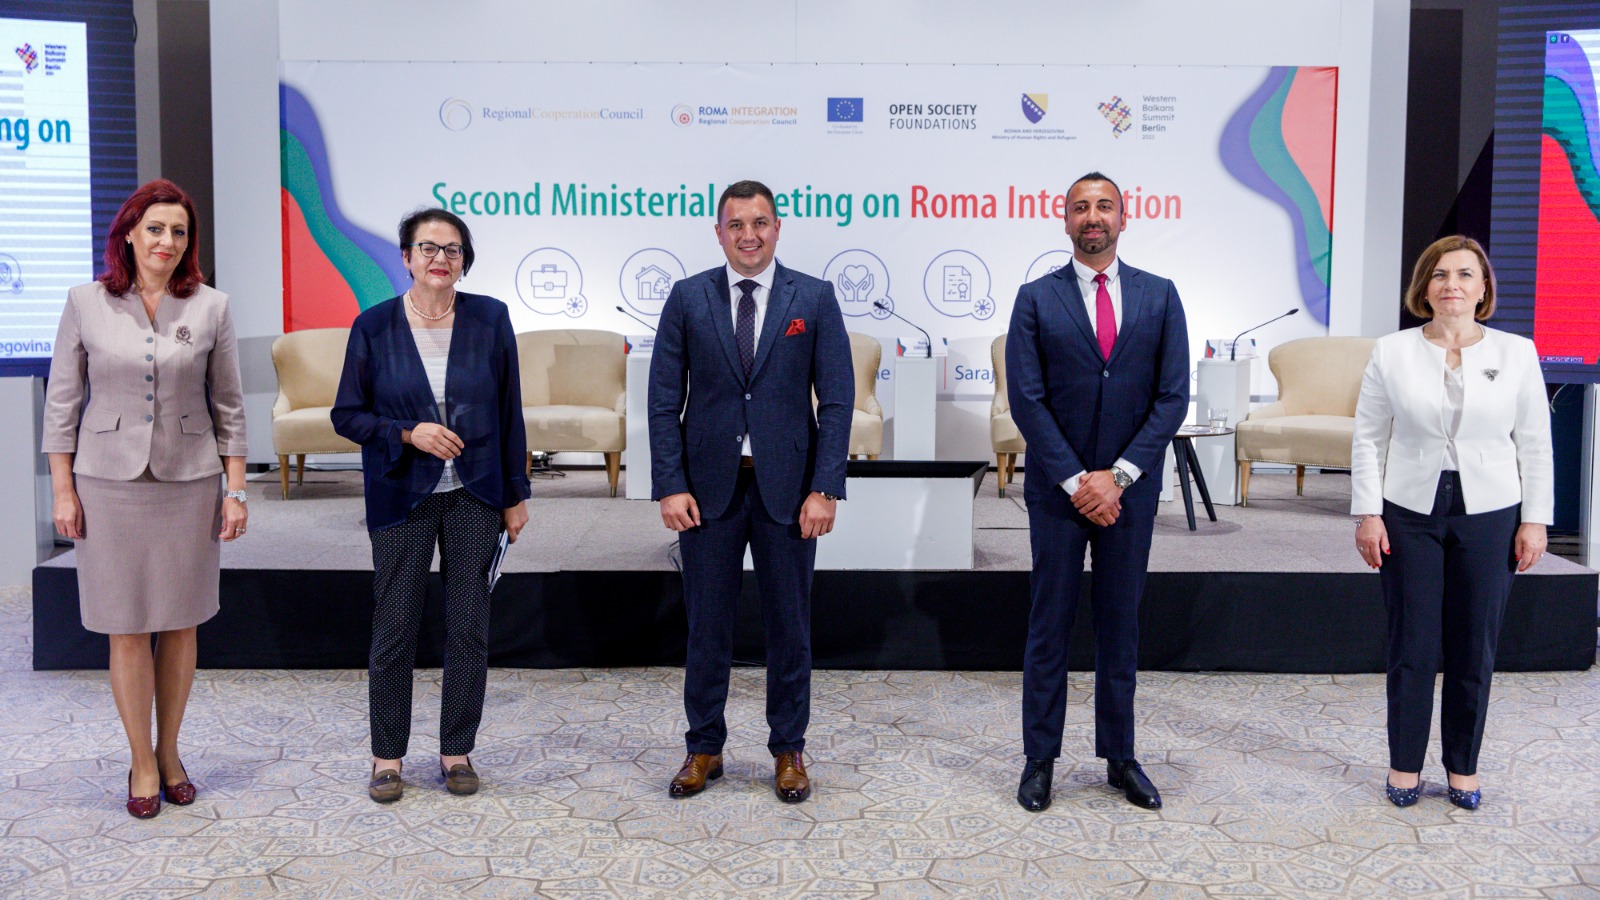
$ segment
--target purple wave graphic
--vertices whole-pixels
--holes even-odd
[[[1597,92],[1594,72],[1596,68],[1577,41],[1566,41],[1549,45],[1546,60],[1546,74],[1558,78],[1573,90],[1583,114],[1584,124],[1587,133],[1592,165],[1600,171],[1600,104],[1597,100]]]
[[[305,150],[314,172],[326,216],[336,229],[372,259],[386,275],[397,293],[405,291],[409,278],[395,243],[380,237],[354,224],[340,210],[332,181],[327,152],[316,113],[305,96],[288,84],[280,82],[280,127],[294,136]]]
[[[1267,104],[1295,70],[1291,67],[1271,67],[1263,82],[1230,118],[1219,141],[1219,156],[1226,169],[1240,182],[1285,210],[1293,230],[1297,275],[1303,302],[1311,316],[1326,327],[1329,321],[1328,300],[1329,288],[1319,277],[1307,250],[1308,243],[1301,210],[1288,194],[1275,182],[1258,161],[1252,148],[1250,136],[1252,126]]]

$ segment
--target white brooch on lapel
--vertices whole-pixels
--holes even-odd
[[[174,336],[177,343],[184,345],[191,345],[191,332],[187,325],[179,325],[175,331]]]
[[[1499,369],[1483,369],[1483,375],[1491,382],[1495,380],[1499,373]]]

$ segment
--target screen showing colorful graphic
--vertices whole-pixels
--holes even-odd
[[[1594,366],[1600,360],[1600,285],[1595,266],[1600,260],[1600,106],[1597,102],[1597,86],[1600,82],[1600,30],[1549,31],[1546,44],[1540,148],[1538,243],[1535,288],[1534,339],[1545,364]]]
[[[49,359],[67,289],[93,278],[95,257],[92,233],[88,50],[85,23],[0,18],[0,362]]]

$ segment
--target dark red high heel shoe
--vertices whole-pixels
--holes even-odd
[[[126,804],[127,813],[136,818],[143,819],[153,818],[160,812],[162,798],[160,794],[147,797],[135,797],[131,791],[131,769],[128,778],[128,794]]]
[[[176,784],[166,784],[164,773],[160,775],[162,782],[162,793],[168,803],[183,806],[193,803],[196,797],[196,788],[187,776],[186,769],[183,769],[183,780]],[[181,762],[179,768],[183,768]]]

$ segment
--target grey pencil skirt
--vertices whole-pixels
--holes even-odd
[[[76,542],[77,576],[83,625],[89,631],[108,634],[134,634],[184,629],[210,620],[218,611],[222,482],[220,475],[184,482],[158,482],[147,472],[137,481],[113,481],[77,475],[75,481],[84,512],[84,537]]]

